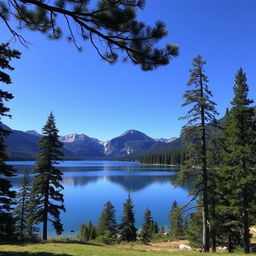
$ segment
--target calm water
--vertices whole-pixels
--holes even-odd
[[[117,221],[119,222],[122,211],[123,204],[130,192],[135,206],[136,220],[137,227],[140,227],[143,220],[143,214],[146,208],[149,207],[155,220],[160,225],[168,226],[168,213],[174,200],[181,204],[185,203],[188,199],[189,182],[183,187],[173,187],[172,182],[175,178],[177,168],[152,165],[144,165],[136,163],[112,161],[65,161],[58,165],[61,170],[64,174],[63,178],[66,213],[61,214],[65,232],[62,236],[70,236],[75,235],[70,230],[78,231],[80,223],[87,223],[90,219],[96,225],[99,217],[99,216],[105,202],[109,200],[115,206]],[[12,178],[13,185],[17,188],[21,178],[24,167],[31,170],[34,164],[34,161],[25,161],[21,162],[8,162],[13,165],[18,172],[17,176]],[[49,230],[50,236],[56,235],[50,225]]]

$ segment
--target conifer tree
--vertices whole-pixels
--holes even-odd
[[[256,153],[256,126],[254,116],[254,109],[250,105],[254,102],[248,98],[248,93],[249,89],[247,83],[247,79],[246,75],[240,67],[235,78],[234,93],[234,98],[232,102],[232,108],[229,112],[228,119],[224,128],[224,135],[223,137],[224,143],[223,164],[221,168],[221,177],[223,181],[222,186],[222,195],[229,203],[228,207],[223,205],[229,213],[233,215],[234,219],[229,220],[229,222],[236,222],[238,228],[240,228],[242,235],[243,247],[244,253],[250,253],[250,240],[249,227],[253,224],[255,224],[256,208],[256,171],[255,167],[256,161],[255,157]]]
[[[169,234],[172,239],[178,239],[182,237],[183,233],[183,221],[181,209],[179,208],[177,203],[176,200],[173,203],[171,210],[169,214],[169,224],[170,232]]]
[[[208,185],[208,181],[207,148],[207,141],[210,136],[210,127],[215,124],[215,116],[218,114],[215,108],[216,103],[212,101],[212,94],[208,87],[208,79],[205,73],[204,66],[206,63],[200,55],[193,59],[193,68],[190,72],[190,78],[187,84],[190,88],[184,94],[185,101],[182,106],[187,106],[192,105],[192,107],[182,119],[187,120],[187,124],[182,128],[182,136],[185,140],[187,147],[187,155],[188,159],[182,167],[177,181],[178,183],[185,180],[183,179],[194,171],[192,167],[195,166],[199,167],[201,188],[199,190],[195,188],[194,192],[196,196],[200,195],[202,199],[202,223],[203,227],[202,229],[203,251],[208,253],[209,249],[209,242],[210,238],[209,229],[209,213],[208,196],[209,192]]]
[[[6,161],[8,161],[8,155],[6,151],[5,141],[5,137],[9,135],[10,131],[5,128],[2,123],[2,117],[12,117],[9,113],[9,108],[5,106],[5,103],[12,99],[13,99],[13,95],[5,90],[0,89],[0,235],[10,235],[13,231],[13,219],[11,215],[12,210],[14,205],[15,193],[11,188],[12,188],[11,182],[6,178],[13,176],[15,171],[12,167],[6,164]],[[19,59],[20,57],[20,52],[10,49],[8,44],[0,44],[0,81],[4,86],[12,83],[11,78],[8,74],[4,72],[5,69],[11,71],[15,69],[10,65],[10,61],[14,58]]]
[[[136,241],[137,231],[136,227],[135,226],[135,214],[133,209],[134,207],[131,198],[129,194],[127,201],[124,203],[123,208],[123,215],[121,219],[121,223],[119,227],[120,231],[121,239],[124,241],[130,242],[131,241]]]
[[[31,187],[29,183],[29,174],[26,168],[23,172],[23,177],[20,184],[16,198],[16,206],[14,212],[15,219],[16,225],[16,229],[18,233],[21,237],[25,235],[23,234],[29,233],[27,222],[29,217],[29,213],[28,208],[30,200],[30,191]]]
[[[36,165],[33,171],[35,175],[32,182],[30,209],[30,219],[29,221],[30,225],[40,223],[38,222],[43,222],[43,239],[47,241],[47,230],[48,220],[52,223],[58,235],[63,232],[60,216],[61,211],[65,211],[63,195],[61,192],[63,190],[62,181],[62,172],[55,167],[56,164],[63,159],[63,154],[60,150],[63,145],[63,143],[59,141],[58,130],[56,127],[54,115],[51,112],[45,125],[42,130],[42,136],[39,142],[40,150],[37,157]]]
[[[147,244],[147,243],[151,241],[152,239],[153,234],[155,233],[154,222],[152,218],[150,209],[146,209],[145,213],[144,214],[144,220],[142,225],[141,234],[142,241]]]
[[[52,39],[59,39],[65,34],[66,38],[71,42],[80,50],[82,49],[81,45],[84,41],[88,41],[102,59],[110,63],[115,63],[120,57],[124,61],[130,60],[134,65],[141,65],[143,70],[151,70],[159,66],[168,64],[170,59],[178,55],[178,47],[173,44],[167,44],[165,48],[159,49],[156,44],[168,34],[165,24],[159,21],[152,27],[144,23],[137,20],[137,9],[143,9],[145,0],[99,0],[95,1],[83,0],[71,1],[73,0],[64,0],[48,2],[44,2],[36,0],[26,0],[20,1],[6,0],[2,0],[0,6],[0,19],[14,37],[20,40],[22,44],[28,44],[20,33],[12,27],[10,20],[11,17],[18,21],[19,28],[27,28],[33,31],[39,31],[47,35]],[[63,19],[64,23],[59,21]]]
[[[103,234],[107,231],[109,231],[109,233],[112,238],[116,237],[117,233],[117,227],[115,215],[115,211],[114,207],[110,201],[109,201],[107,202],[106,202],[103,210],[100,217],[99,222],[97,229],[97,234],[100,235],[105,235]]]

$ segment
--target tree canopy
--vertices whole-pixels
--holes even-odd
[[[82,49],[82,41],[89,40],[101,58],[110,63],[116,63],[120,56],[124,62],[129,60],[134,64],[141,65],[142,70],[152,70],[159,66],[168,64],[171,58],[178,56],[178,47],[173,44],[168,44],[163,48],[156,47],[157,42],[168,34],[165,24],[161,21],[157,21],[154,27],[149,26],[142,22],[138,21],[136,15],[138,9],[143,9],[145,2],[144,0],[100,0],[96,1],[82,0],[53,0],[49,1],[29,0],[0,0],[0,18],[15,38],[19,39],[21,43],[25,44],[27,43],[18,30],[26,27],[34,31],[39,31],[46,34],[50,39],[58,39],[65,35],[69,41],[73,42],[78,49]],[[14,16],[18,23],[18,29],[11,27],[10,21]]]

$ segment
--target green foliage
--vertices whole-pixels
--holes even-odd
[[[5,103],[12,99],[13,99],[13,95],[10,93],[1,89],[0,92],[0,236],[6,236],[10,237],[13,232],[14,225],[12,215],[11,217],[11,212],[15,203],[14,201],[15,197],[15,191],[13,191],[11,183],[8,179],[8,177],[14,176],[15,170],[10,166],[5,163],[8,161],[8,155],[6,151],[5,141],[5,137],[9,135],[10,131],[6,130],[3,126],[1,121],[3,116],[7,117],[11,117],[9,113],[9,108],[5,106]],[[11,84],[11,79],[9,75],[2,70],[6,69],[10,71],[15,69],[10,65],[10,61],[14,58],[19,59],[20,57],[20,52],[10,49],[8,44],[0,44],[0,82],[6,85]]]
[[[254,118],[254,109],[250,107],[252,100],[248,99],[248,88],[246,75],[240,67],[235,78],[234,93],[234,98],[232,102],[232,109],[228,112],[223,134],[223,143],[224,147],[222,163],[220,174],[221,178],[218,191],[223,198],[222,202],[220,203],[219,210],[227,220],[226,226],[229,230],[230,234],[234,234],[232,240],[236,240],[237,229],[240,231],[243,242],[244,253],[248,253],[250,240],[249,227],[255,223],[256,209],[255,203],[256,199],[256,171],[255,167],[256,161],[255,157],[256,153],[256,124]]]
[[[190,78],[187,85],[191,88],[185,91],[184,96],[185,101],[182,106],[192,106],[184,117],[180,118],[187,120],[187,124],[182,128],[182,136],[186,145],[187,158],[178,175],[177,182],[178,184],[182,184],[188,175],[194,175],[195,171],[193,167],[197,167],[198,180],[192,192],[195,194],[195,198],[200,194],[202,201],[202,221],[203,229],[202,227],[203,249],[204,252],[208,252],[210,239],[209,230],[209,205],[208,196],[209,192],[208,183],[209,178],[207,158],[207,142],[211,135],[210,126],[216,127],[215,116],[218,114],[215,108],[216,103],[211,100],[212,94],[208,86],[208,79],[205,73],[204,66],[206,63],[200,55],[193,59],[193,69],[190,70]]]
[[[121,236],[121,240],[129,242],[131,241],[135,241],[137,236],[137,231],[135,225],[135,214],[133,209],[134,207],[131,198],[129,194],[127,201],[124,203],[123,208],[123,215],[121,219],[121,223],[119,227],[120,234]]]
[[[114,244],[116,241],[116,237],[113,237],[110,231],[111,230],[106,230],[106,231],[101,234],[102,235],[97,236],[97,239],[96,240],[102,243],[107,244]]]
[[[174,201],[170,212],[169,215],[169,226],[170,230],[169,235],[171,239],[177,239],[175,240],[182,238],[183,234],[183,224],[182,209],[179,208],[176,201]]]
[[[202,243],[202,218],[201,213],[197,212],[192,214],[191,217],[188,222],[187,226],[184,231],[185,235],[185,238],[189,240],[189,244],[191,247],[202,248],[203,244]]]
[[[58,140],[58,129],[56,128],[55,119],[52,113],[51,113],[48,118],[47,122],[42,130],[42,136],[39,143],[40,151],[38,154],[35,168],[32,170],[35,175],[33,179],[31,193],[31,200],[29,205],[30,211],[30,216],[29,221],[30,225],[36,224],[43,221],[43,239],[47,240],[47,224],[49,220],[52,223],[58,235],[62,233],[63,230],[60,218],[61,211],[65,211],[63,195],[60,190],[63,190],[62,181],[62,175],[61,171],[57,169],[55,165],[58,164],[58,161],[62,160],[63,154],[59,149],[64,145]]]
[[[178,47],[173,44],[167,44],[162,50],[156,46],[159,41],[168,34],[165,24],[159,21],[155,23],[154,27],[149,26],[142,22],[137,21],[136,14],[138,9],[142,9],[144,5],[144,1],[140,0],[124,0],[120,1],[110,0],[100,0],[92,2],[85,0],[80,0],[76,1],[68,0],[59,0],[48,2],[31,0],[21,1],[1,0],[0,3],[0,17],[13,35],[20,40],[23,44],[27,43],[23,37],[10,27],[9,22],[11,17],[18,21],[19,27],[21,29],[26,27],[33,31],[39,31],[48,35],[49,39],[58,39],[65,35],[68,41],[73,42],[78,49],[82,49],[81,44],[86,40],[90,40],[91,44],[102,59],[112,64],[117,62],[120,57],[125,62],[129,59],[134,65],[141,65],[142,70],[152,70],[159,66],[168,64],[170,59],[178,55]],[[67,29],[63,29],[63,23],[59,22],[63,17]]]
[[[141,240],[146,244],[152,240],[154,234],[158,232],[158,227],[156,227],[156,223],[153,220],[151,215],[151,211],[148,209],[147,208],[144,214],[144,220],[142,225],[141,234],[140,232],[141,238]]]
[[[114,238],[116,237],[117,233],[117,226],[115,216],[115,210],[113,205],[109,202],[110,201],[106,202],[103,210],[100,217],[99,222],[97,229],[97,233],[98,235],[102,235],[106,234],[106,231],[110,231],[107,233]]]
[[[78,237],[78,239],[83,242],[87,242],[91,240],[93,240],[95,239],[97,235],[96,231],[96,227],[93,225],[91,221],[89,221],[88,224],[82,224],[81,223],[79,232]]]

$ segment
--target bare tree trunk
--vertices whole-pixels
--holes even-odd
[[[209,239],[210,241],[209,234],[209,219],[208,198],[208,173],[207,169],[206,152],[206,138],[205,117],[205,111],[203,103],[204,94],[203,87],[202,73],[200,71],[200,80],[201,100],[202,100],[201,107],[201,126],[202,130],[201,141],[201,149],[202,169],[202,173],[203,179],[202,183],[203,187],[202,200],[203,207],[202,205],[202,215],[203,235],[203,252],[209,252]]]

